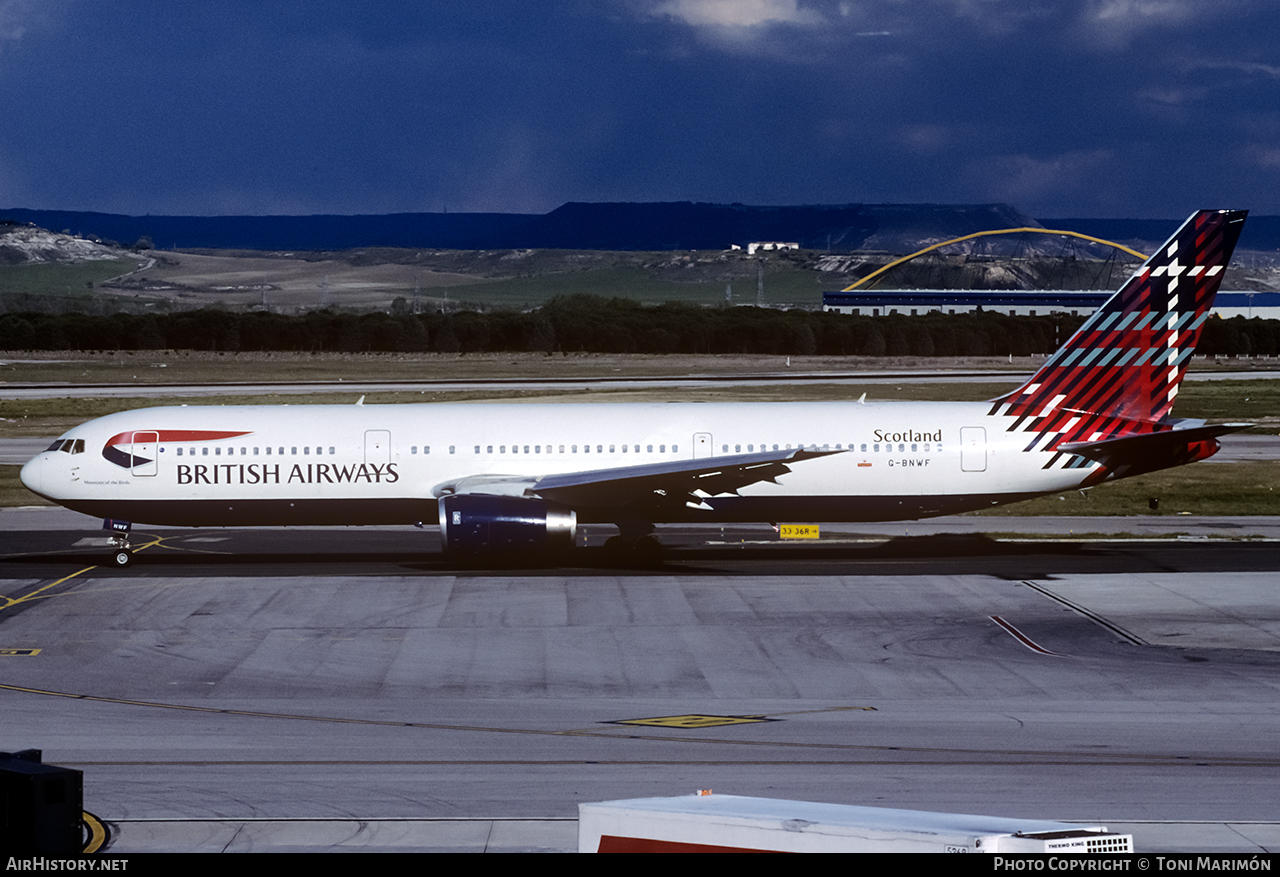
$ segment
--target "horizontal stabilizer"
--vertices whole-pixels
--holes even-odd
[[[1252,423],[1227,423],[1113,438],[1091,442],[1071,442],[1058,445],[1056,449],[1104,463],[1124,459],[1137,459],[1149,455],[1166,456],[1196,444],[1251,427]]]
[[[1091,487],[1111,479],[1129,477],[1207,459],[1217,453],[1220,447],[1217,437],[1251,427],[1246,423],[1230,423],[1167,430],[1137,435],[1131,435],[1088,442],[1070,442],[1059,445],[1056,450],[1095,461],[1102,464],[1081,481],[1080,487]]]

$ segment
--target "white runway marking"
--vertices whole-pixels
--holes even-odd
[[[1017,640],[1029,649],[1036,652],[1049,656],[1064,657],[1063,655],[1044,648],[1032,640],[1011,624],[1000,617],[992,615],[990,619],[1013,636]]]

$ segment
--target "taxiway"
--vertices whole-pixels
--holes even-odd
[[[690,793],[703,787],[734,794],[1101,823],[1134,834],[1139,851],[1255,852],[1280,848],[1280,575],[1280,522],[1275,519],[1089,519],[1092,534],[1165,526],[1185,535],[1167,541],[1074,536],[1081,519],[943,519],[922,523],[826,528],[820,545],[779,545],[766,527],[666,531],[672,550],[663,566],[641,569],[611,567],[597,549],[604,527],[566,564],[533,569],[462,566],[439,554],[434,531],[389,528],[137,531],[138,561],[125,571],[100,565],[103,535],[93,520],[58,509],[0,510],[0,700],[6,749],[41,748],[46,761],[84,770],[86,808],[115,827],[112,851],[315,849],[571,849],[577,802]],[[994,540],[980,533],[1016,521],[1031,532],[1063,535],[1031,542]]]

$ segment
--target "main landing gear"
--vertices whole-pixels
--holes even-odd
[[[606,558],[610,564],[620,566],[653,567],[661,566],[665,557],[665,549],[652,533],[653,524],[628,522],[619,524],[620,534],[607,539],[603,547]]]

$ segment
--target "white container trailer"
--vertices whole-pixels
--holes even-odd
[[[800,852],[970,852],[993,853],[1132,853],[1132,835],[1109,834],[1104,825],[1084,826],[1060,822],[830,804],[699,793],[685,797],[637,799],[579,804],[579,852],[710,852],[775,851]]]

